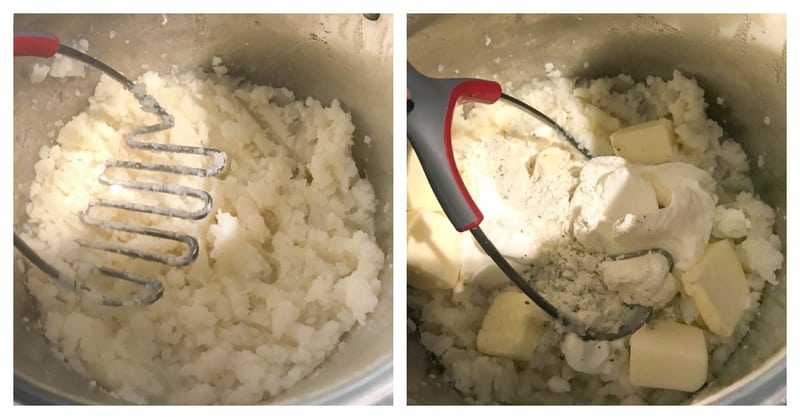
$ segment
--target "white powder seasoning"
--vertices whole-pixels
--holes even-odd
[[[709,377],[714,377],[724,360],[748,330],[748,325],[758,308],[757,300],[765,283],[776,281],[775,271],[784,263],[779,238],[773,234],[774,212],[750,192],[747,157],[735,141],[724,141],[721,127],[705,115],[702,91],[696,82],[675,71],[671,79],[649,78],[647,83],[638,83],[626,75],[589,81],[562,79],[553,63],[544,64],[547,80],[533,80],[509,92],[553,118],[596,156],[613,155],[609,134],[628,126],[660,118],[672,119],[679,151],[678,164],[656,170],[643,165],[635,167],[619,157],[600,158],[591,165],[565,141],[535,119],[512,107],[472,105],[467,112],[456,111],[453,123],[453,149],[463,180],[485,217],[481,227],[502,253],[521,267],[523,275],[552,302],[593,325],[612,326],[620,320],[623,300],[652,302],[657,308],[653,317],[704,327],[692,301],[681,293],[676,278],[698,258],[710,237],[732,237],[740,243],[735,250],[746,271],[752,299],[732,337],[722,338],[705,333],[710,356]],[[413,326],[421,341],[444,369],[444,380],[461,393],[467,403],[570,404],[668,404],[684,402],[689,393],[632,386],[628,377],[629,337],[590,348],[597,365],[575,361],[574,346],[564,344],[569,335],[559,324],[549,320],[529,361],[521,361],[485,355],[477,350],[476,338],[489,305],[500,291],[517,290],[508,280],[464,283],[463,290],[409,291],[408,305],[422,314]],[[609,216],[608,207],[596,204],[596,211],[605,211],[593,221],[590,189],[609,186],[598,181],[626,169],[626,182],[657,177],[668,183],[677,176],[692,202],[649,225],[664,230],[655,238],[678,244],[675,251],[680,264],[666,283],[642,285],[650,295],[638,295],[638,288],[621,286],[624,275],[608,279],[614,290],[605,285],[599,265],[608,258],[604,252],[588,248],[575,237],[578,215],[603,227]],[[607,225],[620,234],[636,228],[635,217]],[[578,207],[572,202],[583,184],[585,201]],[[688,219],[694,220],[697,228],[672,228]],[[580,371],[574,369],[565,360],[564,348]],[[462,277],[470,277],[469,264],[462,263]],[[681,99],[681,106],[673,106],[676,97]],[[702,212],[702,216],[692,217],[691,211]]]

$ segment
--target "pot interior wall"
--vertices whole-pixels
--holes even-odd
[[[15,15],[15,30],[53,32],[64,41],[88,39],[90,54],[104,61],[130,78],[135,78],[147,70],[170,72],[175,64],[179,71],[201,69],[210,70],[212,57],[220,56],[232,75],[243,77],[255,83],[284,86],[294,91],[298,99],[312,96],[327,104],[338,97],[343,108],[351,113],[356,130],[353,151],[360,170],[373,184],[378,199],[377,236],[379,244],[388,257],[380,277],[383,284],[378,307],[369,322],[347,336],[341,348],[312,376],[271,402],[278,403],[341,403],[357,398],[364,402],[376,402],[389,396],[391,391],[392,239],[392,21],[390,15],[381,15],[375,22],[358,15],[187,15],[129,15]],[[14,222],[16,227],[25,222],[25,202],[39,148],[53,141],[46,135],[55,120],[67,121],[86,107],[99,77],[98,71],[89,68],[85,79],[48,79],[36,85],[29,82],[32,65],[37,59],[19,58],[14,60]],[[118,402],[88,384],[88,380],[69,370],[53,356],[42,336],[25,325],[35,322],[37,315],[19,272],[15,272],[14,289],[15,336],[14,345],[15,380],[19,393],[84,403],[109,403]],[[368,144],[361,141],[366,134],[374,140]]]
[[[786,253],[786,16],[736,15],[478,15],[408,15],[408,59],[420,72],[443,77],[479,77],[519,86],[534,78],[545,77],[544,63],[553,63],[565,76],[589,79],[626,73],[641,81],[649,75],[671,78],[674,69],[696,79],[705,92],[709,116],[719,122],[727,135],[739,142],[750,158],[751,174],[757,191],[764,200],[776,209],[776,232],[781,238]],[[752,330],[718,377],[706,388],[695,395],[691,401],[695,403],[747,403],[785,388],[786,303],[785,270],[779,272],[780,284],[765,291],[759,317],[752,323]],[[452,389],[434,390],[442,387],[428,377],[429,364],[419,343],[409,334],[408,365],[409,400],[419,404],[459,403],[461,399]],[[756,163],[756,156],[764,156],[765,164],[762,169]],[[724,107],[717,104],[716,97],[724,97]],[[771,119],[767,126],[763,121],[767,116]]]

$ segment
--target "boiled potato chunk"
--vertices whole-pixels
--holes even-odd
[[[443,212],[430,186],[417,156],[414,152],[408,154],[407,171],[407,211],[425,209],[434,211]]]
[[[632,384],[638,386],[685,391],[690,392],[699,389],[707,380],[708,354],[705,340],[702,330],[696,327],[664,320],[651,322],[635,332],[630,339],[630,360],[629,377]]]
[[[728,240],[722,240],[707,246],[702,256],[681,278],[686,293],[692,297],[703,320],[711,332],[721,336],[731,336],[744,311],[749,292],[744,272],[733,248]]]
[[[477,336],[477,347],[480,352],[491,356],[504,357],[519,360],[528,360],[533,356],[544,329],[544,325],[549,316],[543,311],[524,294],[520,292],[506,291],[498,294],[490,306]]]
[[[443,214],[429,210],[414,210],[407,214],[407,252],[408,284],[415,288],[424,290],[443,289],[452,289],[458,287],[460,283],[460,267],[457,242],[459,234]]]
[[[672,122],[668,119],[663,118],[647,122],[624,128],[613,133],[610,137],[615,154],[633,163],[648,164],[657,164],[671,161],[673,157],[675,138]]]

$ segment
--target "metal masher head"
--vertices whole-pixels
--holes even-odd
[[[555,131],[571,144],[585,159],[592,159],[592,154],[561,126],[546,115],[524,102],[504,93],[497,82],[477,79],[438,79],[425,76],[407,63],[407,85],[410,91],[407,122],[408,137],[432,189],[445,214],[459,232],[470,231],[480,246],[514,284],[545,312],[571,332],[586,340],[613,340],[627,336],[639,329],[649,320],[653,311],[652,307],[625,304],[629,311],[617,330],[600,330],[591,328],[571,313],[565,312],[551,303],[530,285],[511,265],[479,227],[483,219],[483,215],[471,197],[458,171],[452,151],[451,125],[456,103],[473,102],[490,104],[502,100],[515,106],[531,115]],[[673,266],[673,258],[667,250],[659,248],[642,250],[612,257],[616,260],[629,259],[653,252],[663,255],[668,260],[670,272]]]
[[[198,240],[187,234],[106,219],[93,215],[93,209],[102,207],[135,213],[143,213],[192,220],[201,220],[209,214],[213,206],[212,197],[206,191],[172,183],[160,183],[113,179],[105,174],[105,170],[98,179],[101,184],[135,190],[189,197],[202,203],[201,209],[193,210],[158,206],[126,201],[105,199],[92,199],[79,217],[84,223],[106,230],[142,235],[181,243],[186,249],[178,256],[144,250],[109,241],[82,239],[76,240],[81,246],[162,264],[179,267],[191,264],[197,258],[199,250]],[[188,176],[211,177],[220,174],[226,165],[227,157],[223,151],[211,148],[166,144],[144,141],[142,137],[174,128],[174,117],[161,107],[155,99],[147,93],[143,85],[135,83],[104,63],[80,51],[60,43],[56,36],[45,34],[15,34],[15,56],[30,56],[49,57],[60,54],[92,66],[118,82],[139,101],[142,111],[158,116],[160,122],[135,129],[126,135],[124,143],[131,148],[157,153],[190,154],[210,157],[213,161],[208,168],[111,159],[105,162],[105,169],[118,168],[142,171],[169,173]],[[123,298],[105,295],[94,290],[81,281],[60,271],[41,257],[15,232],[14,245],[26,258],[58,283],[88,299],[110,306],[150,305],[163,295],[164,289],[162,282],[158,279],[141,276],[105,266],[95,266],[96,272],[109,277],[125,281],[139,288],[134,294]]]

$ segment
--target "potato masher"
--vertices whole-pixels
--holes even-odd
[[[632,310],[621,327],[615,331],[594,329],[584,324],[571,313],[566,313],[549,302],[526,281],[509,263],[480,228],[483,216],[463,182],[458,170],[452,150],[451,129],[453,113],[457,104],[468,102],[491,104],[501,100],[511,104],[528,113],[555,131],[566,140],[585,158],[591,159],[593,155],[562,127],[549,117],[527,104],[503,92],[499,83],[487,80],[463,78],[431,78],[423,75],[408,62],[407,67],[407,84],[410,94],[407,112],[407,136],[419,160],[434,194],[448,219],[459,232],[470,231],[480,246],[514,284],[545,312],[584,340],[614,340],[631,334],[648,321],[653,311],[651,307],[625,304]],[[614,261],[642,256],[652,252],[665,256],[671,272],[674,265],[673,257],[666,249],[654,248],[611,256]]]
[[[160,164],[135,161],[111,160],[105,161],[105,169],[118,168],[203,177],[217,176],[225,168],[227,157],[223,151],[211,148],[156,143],[144,141],[140,137],[173,128],[175,118],[161,107],[153,97],[147,94],[143,85],[135,83],[104,63],[80,51],[62,44],[55,35],[36,33],[19,33],[14,35],[14,56],[51,57],[58,54],[80,61],[99,70],[119,83],[137,98],[143,111],[158,116],[161,123],[137,128],[125,136],[125,143],[131,148],[160,153],[194,154],[210,157],[213,163],[208,168]],[[186,248],[180,256],[156,253],[106,241],[78,239],[79,245],[126,256],[178,267],[189,265],[197,258],[199,250],[198,240],[187,234],[103,219],[91,215],[92,208],[103,207],[132,212],[153,214],[184,219],[199,220],[205,218],[212,210],[213,202],[209,192],[172,183],[155,183],[112,179],[104,174],[98,177],[100,184],[130,189],[191,197],[201,202],[202,208],[192,211],[180,208],[169,208],[132,202],[103,199],[93,199],[79,216],[83,222],[104,229],[149,236],[182,243]],[[60,271],[39,255],[15,232],[14,245],[25,257],[59,284],[78,293],[83,297],[111,306],[149,305],[158,300],[164,292],[163,284],[157,279],[140,276],[107,267],[95,267],[100,274],[126,281],[140,288],[134,295],[125,298],[103,295],[76,279]]]

